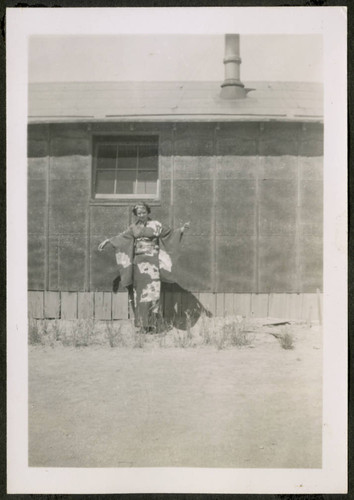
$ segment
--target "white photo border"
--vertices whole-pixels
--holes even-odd
[[[345,7],[237,7],[179,8],[87,8],[35,9],[7,8],[7,224],[8,230],[7,253],[7,315],[8,411],[7,415],[8,435],[8,493],[94,494],[105,493],[294,493],[345,493],[347,489],[347,210],[347,76],[346,60],[347,40],[347,11]],[[28,37],[32,35],[115,34],[221,34],[230,32],[244,34],[322,34],[324,44],[325,122],[324,133],[324,299],[323,448],[323,469],[255,469],[117,468],[88,469],[78,468],[30,468],[27,463],[28,443],[28,391],[27,302],[27,131]]]

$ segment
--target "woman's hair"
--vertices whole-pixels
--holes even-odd
[[[137,215],[137,209],[140,207],[144,207],[149,215],[151,211],[151,210],[149,205],[147,203],[143,202],[139,202],[133,207],[132,211],[135,216]]]

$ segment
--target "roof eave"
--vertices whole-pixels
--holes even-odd
[[[29,116],[28,121],[29,124],[58,123],[88,123],[109,122],[113,123],[118,122],[166,122],[170,123],[183,122],[268,122],[306,122],[323,123],[324,118],[320,115],[307,116],[305,115],[265,115],[258,114],[220,115],[213,115],[120,115],[97,117],[93,117],[89,116],[85,117],[70,117],[34,116]]]

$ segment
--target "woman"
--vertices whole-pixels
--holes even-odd
[[[136,222],[129,226],[127,230],[117,236],[104,240],[97,249],[101,251],[109,242],[115,249],[118,268],[122,285],[126,287],[133,287],[134,299],[135,325],[146,331],[152,331],[156,326],[156,322],[159,306],[161,287],[161,281],[175,282],[173,262],[180,242],[185,229],[189,229],[189,223],[174,231],[149,217],[151,211],[149,206],[141,201],[133,209],[133,213],[137,218]]]

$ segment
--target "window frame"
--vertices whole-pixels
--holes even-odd
[[[91,197],[93,201],[125,201],[143,199],[145,200],[160,201],[160,142],[159,134],[155,133],[131,133],[127,134],[114,132],[106,132],[104,133],[97,133],[92,135],[92,182]],[[97,179],[97,171],[98,149],[101,144],[108,145],[113,145],[118,147],[120,145],[133,145],[137,146],[144,145],[153,145],[157,147],[157,170],[156,193],[127,193],[123,194],[117,193],[96,193]],[[151,137],[151,141],[147,139]]]

